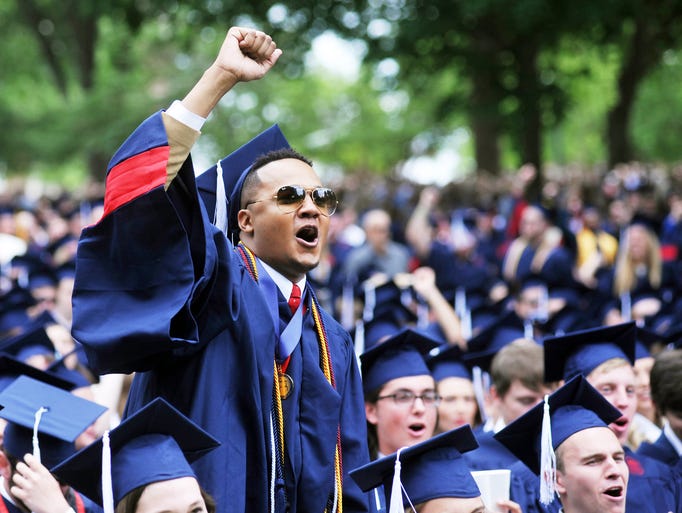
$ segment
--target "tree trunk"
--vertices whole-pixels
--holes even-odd
[[[647,21],[643,18],[637,18],[634,32],[624,58],[617,85],[618,95],[617,101],[607,115],[607,138],[608,164],[612,167],[620,163],[629,162],[633,157],[633,150],[630,138],[630,118],[638,87],[660,58],[661,53],[655,43],[656,31],[647,26]]]
[[[541,145],[542,137],[542,124],[540,102],[542,93],[539,81],[537,65],[538,47],[536,42],[528,38],[521,41],[514,50],[519,67],[517,95],[519,102],[519,111],[516,126],[522,164],[532,164],[537,170],[536,178],[529,184],[526,194],[531,201],[536,201],[540,198],[543,181],[542,170]]]
[[[497,176],[500,172],[500,150],[499,146],[500,126],[500,120],[498,107],[499,101],[495,86],[495,77],[485,69],[477,67],[472,69],[473,88],[469,108],[470,124],[474,139],[475,157],[478,170],[484,170]]]

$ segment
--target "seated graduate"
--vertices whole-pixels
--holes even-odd
[[[482,513],[487,511],[478,488],[469,468],[461,455],[475,448],[477,444],[469,425],[459,428],[440,434],[426,441],[398,451],[350,472],[350,477],[366,492],[383,486],[385,503],[390,505],[389,513],[408,511],[419,513]],[[497,506],[518,513],[522,511],[512,501],[501,501]]]
[[[462,350],[457,346],[441,346],[440,351],[427,359],[427,364],[436,382],[440,402],[438,408],[438,419],[437,432],[444,432],[468,424],[473,427],[480,425],[482,420],[481,409],[478,404],[473,381],[472,370],[462,359]]]
[[[423,335],[410,329],[405,329],[396,333],[388,339],[363,353],[360,357],[368,435],[368,442],[371,458],[393,453],[401,447],[413,445],[426,440],[433,436],[436,427],[438,398],[435,382],[425,361],[425,354],[438,347],[438,343]]]
[[[0,404],[4,406],[0,413],[0,417],[8,422],[4,430],[3,450],[0,454],[0,486],[1,502],[8,513],[31,511],[38,513],[52,512],[57,513],[88,513],[99,512],[100,508],[69,486],[60,483],[46,470],[75,453],[75,439],[106,411],[105,407],[78,397],[67,391],[47,383],[60,383],[64,381],[44,373],[43,381],[21,375],[0,392]],[[51,502],[45,503],[42,490],[21,486],[27,473],[32,473],[34,469],[42,473],[46,482],[54,491],[63,507],[58,510],[48,509],[42,511],[40,503],[51,509]]]
[[[613,406],[581,376],[577,376],[546,398],[544,404],[538,404],[494,436],[536,474],[539,484],[539,500],[546,505],[552,503],[558,495],[564,513],[625,513],[629,473],[624,451],[613,431],[608,428],[609,424],[620,417],[621,413]]]
[[[490,391],[490,415],[485,424],[474,430],[480,447],[464,456],[472,470],[485,470],[510,468],[518,459],[493,438],[493,434],[540,402],[551,390],[544,382],[543,347],[532,340],[520,338],[505,345],[499,350],[494,345],[489,349],[473,353],[468,353],[463,357],[469,365],[480,367],[484,372],[489,372],[492,380]]]
[[[637,406],[636,385],[633,367],[635,356],[636,323],[630,322],[621,324],[572,332],[561,336],[546,338],[544,342],[545,360],[545,381],[567,380],[580,374],[614,406],[621,412],[621,416],[609,425],[623,447],[631,478],[628,483],[627,510],[640,512],[679,511],[681,497],[677,480],[668,466],[651,458],[635,453],[628,444],[629,436]]]
[[[656,356],[654,365],[651,370],[651,395],[657,410],[663,418],[663,429],[658,439],[654,443],[644,442],[639,446],[637,454],[653,458],[671,466],[678,464],[682,453],[682,389],[680,385],[682,378],[682,349],[671,349],[663,351]]]
[[[106,512],[127,513],[148,513],[162,511],[169,513],[212,513],[216,510],[214,501],[201,487],[191,466],[193,462],[218,446],[219,442],[161,398],[157,398],[128,418],[98,441],[83,449],[51,470],[60,478],[80,490],[94,501],[102,505]]]

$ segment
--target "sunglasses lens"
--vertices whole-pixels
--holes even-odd
[[[279,189],[277,193],[277,203],[281,206],[296,206],[303,202],[305,198],[306,192],[304,188],[297,186],[284,186]]]
[[[304,188],[300,186],[291,185],[282,187],[277,191],[276,200],[278,205],[282,211],[286,213],[294,211],[304,202],[307,192]],[[311,197],[313,201],[323,214],[328,216],[333,214],[336,208],[338,202],[335,194],[331,189],[320,187],[311,191]]]
[[[337,204],[337,199],[334,191],[328,188],[317,188],[312,191],[312,197],[315,203],[321,211],[327,215],[333,214],[336,208]]]

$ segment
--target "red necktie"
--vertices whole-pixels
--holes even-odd
[[[294,314],[301,302],[301,291],[298,285],[294,283],[290,297],[288,301],[289,306],[292,314]]]

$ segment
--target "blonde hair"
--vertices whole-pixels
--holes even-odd
[[[589,373],[590,375],[597,374],[603,374],[609,372],[614,369],[626,366],[631,368],[632,366],[631,362],[621,357],[616,357],[605,361],[596,367]]]
[[[635,286],[637,280],[636,271],[636,263],[632,261],[629,249],[630,247],[629,239],[632,231],[639,229],[643,230],[647,243],[647,251],[645,264],[647,269],[647,278],[652,287],[659,288],[661,284],[662,276],[662,260],[659,240],[655,233],[643,226],[639,225],[635,225],[627,228],[624,233],[623,240],[615,265],[613,291],[615,295],[619,296],[624,293],[632,290]]]

